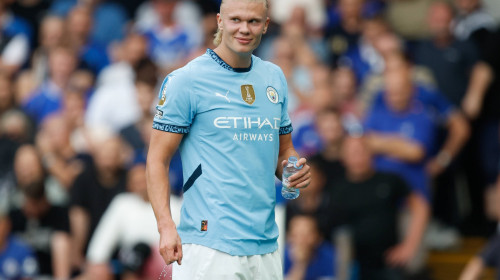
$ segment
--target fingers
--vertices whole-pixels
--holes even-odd
[[[180,266],[181,265],[183,256],[182,246],[180,242],[177,245],[177,262]]]
[[[308,186],[310,182],[311,179],[310,166],[306,164],[306,158],[302,158],[298,161],[302,166],[303,164],[303,168],[289,178],[289,182],[290,182],[289,186],[291,187],[298,188],[304,188]]]
[[[182,262],[183,253],[182,252],[182,246],[180,242],[179,240],[179,242],[168,247],[166,246],[160,249],[160,253],[166,265],[167,264],[168,265],[176,261],[180,266]]]
[[[284,160],[281,162],[282,168],[285,168],[288,162],[287,160]]]

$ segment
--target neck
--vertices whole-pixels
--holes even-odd
[[[434,40],[435,44],[439,47],[446,47],[452,42],[453,38],[450,33],[445,35],[443,33],[443,35],[435,37]]]
[[[324,148],[322,154],[326,159],[331,160],[338,160],[340,157],[340,146],[338,145],[329,145]]]
[[[357,173],[348,172],[347,176],[350,181],[353,182],[357,183],[365,181],[374,175],[374,170],[372,169],[370,169],[363,172]]]
[[[251,63],[251,59],[252,53],[236,53],[232,51],[225,47],[222,44],[220,45],[214,49],[214,52],[225,62],[233,68],[246,68],[250,67]]]

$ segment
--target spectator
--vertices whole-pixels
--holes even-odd
[[[379,106],[375,106],[367,116],[365,122],[366,136],[367,142],[374,155],[374,162],[376,171],[392,172],[400,175],[411,189],[425,199],[426,215],[429,215],[430,193],[429,177],[426,172],[425,163],[430,151],[436,144],[435,132],[436,126],[422,102],[415,98],[410,76],[408,72],[392,71],[385,71],[385,78],[386,87],[383,93],[383,103]],[[413,273],[419,273],[423,268],[423,260],[416,258],[407,268]]]
[[[23,65],[29,59],[30,43],[30,39],[32,35],[32,31],[29,25],[25,21],[11,13],[8,8],[9,4],[5,1],[0,2],[0,17],[2,20],[0,23],[0,71],[4,72],[11,78]]]
[[[125,141],[134,149],[134,152],[144,158],[149,143],[150,127],[153,120],[153,109],[154,103],[157,97],[155,90],[158,83],[158,77],[157,68],[151,60],[145,59],[139,63],[135,77],[135,102],[140,107],[141,115],[137,122],[129,125],[120,130],[120,134]]]
[[[351,68],[345,67],[340,67],[333,71],[332,76],[332,86],[335,90],[334,93],[334,97],[336,105],[339,109],[342,116],[351,115],[356,116],[360,116],[360,113],[358,101],[357,84],[355,74]]]
[[[154,250],[158,245],[159,239],[159,235],[156,229],[156,222],[153,211],[148,199],[144,164],[137,164],[129,171],[127,183],[127,188],[129,192],[117,195],[112,201],[110,205],[104,214],[90,242],[87,254],[88,267],[90,279],[108,279],[111,273],[112,269],[108,264],[111,259],[115,248],[119,248],[119,256],[123,256],[127,252],[131,252],[136,244],[143,244],[150,248],[150,256],[147,256],[142,259],[142,265],[138,264],[134,265],[130,264],[126,259],[120,258],[129,271],[125,271],[125,274],[132,274],[139,279],[155,279],[160,273],[163,266],[161,260],[159,267],[157,262],[156,270],[150,267],[150,272],[145,269],[149,262],[153,262],[157,259],[162,260],[158,250]],[[180,199],[175,197],[171,200],[174,217],[174,221],[178,223],[180,219]],[[137,271],[130,271],[133,267]],[[151,275],[151,272],[157,272]]]
[[[455,106],[462,109],[468,118],[475,119],[480,113],[485,92],[491,80],[491,68],[486,64],[479,61],[479,56],[473,44],[469,42],[455,40],[452,32],[450,28],[453,18],[453,12],[451,7],[447,4],[443,2],[437,2],[430,7],[428,11],[428,26],[431,33],[431,40],[420,42],[415,51],[415,63],[428,67],[432,72],[435,78],[439,89]]]
[[[51,115],[44,120],[37,135],[36,142],[37,147],[42,157],[43,163],[49,177],[49,182],[46,190],[51,202],[56,205],[67,205],[69,201],[69,189],[73,184],[76,177],[83,169],[85,164],[88,160],[87,156],[78,154],[71,145],[70,140],[71,132],[68,120],[61,115]]]
[[[375,38],[374,44],[373,46],[384,60],[384,65],[383,69],[385,70],[388,58],[390,57],[395,57],[394,54],[404,54],[405,52],[404,43],[400,37],[390,31]],[[365,113],[366,109],[370,107],[376,94],[382,90],[384,86],[383,72],[379,72],[377,73],[373,72],[368,74],[368,75],[362,83],[360,89],[359,97],[361,114]],[[412,65],[411,70],[412,79],[415,84],[426,87],[434,88],[436,87],[436,83],[432,74],[428,68],[417,65]]]
[[[288,226],[290,226],[291,222],[296,216],[307,215],[313,217],[316,221],[316,225],[322,237],[329,239],[330,236],[324,236],[327,234],[329,219],[328,207],[330,198],[326,194],[330,191],[326,187],[326,175],[319,165],[319,162],[312,159],[307,162],[311,168],[311,176],[313,179],[307,188],[300,190],[300,198],[289,202],[286,205],[286,221]]]
[[[141,30],[149,41],[149,55],[158,65],[162,70],[162,74],[168,74],[173,70],[182,66],[186,63],[192,52],[196,50],[201,42],[201,40],[199,32],[188,29],[187,26],[180,24],[178,19],[175,18],[174,13],[180,1],[176,0],[154,0],[152,4],[158,16],[158,21],[153,25]]]
[[[22,106],[23,110],[30,116],[37,125],[41,123],[45,117],[52,113],[56,112],[60,109],[63,96],[63,91],[69,83],[71,75],[75,70],[76,64],[77,63],[75,54],[69,49],[65,47],[58,47],[53,49],[49,54],[49,70],[50,74],[48,79],[43,82],[35,91],[32,96],[27,99]]]
[[[109,57],[105,46],[93,40],[90,35],[93,24],[91,9],[85,6],[75,6],[69,13],[66,19],[66,44],[70,46],[77,54],[82,67],[89,70],[96,75],[106,66],[109,64]]]
[[[286,280],[303,280],[335,279],[336,274],[335,261],[335,251],[330,243],[323,241],[317,222],[314,217],[305,215],[298,215],[291,219],[287,236],[287,245],[285,249],[284,274]]]
[[[363,0],[338,0],[338,7],[340,15],[340,24],[329,28],[325,32],[325,37],[329,48],[330,60],[330,64],[333,66],[337,66],[339,57],[357,48],[358,41],[361,35],[363,19],[362,14]]]
[[[315,126],[318,134],[321,140],[321,148],[319,153],[311,157],[311,160],[317,161],[322,173],[326,175],[326,186],[330,187],[332,183],[345,173],[342,164],[340,163],[341,151],[341,144],[344,137],[344,131],[341,116],[337,110],[330,107],[318,112],[316,116]]]
[[[30,245],[35,251],[40,268],[40,275],[43,276],[53,277],[57,279],[68,279],[71,273],[70,260],[70,241],[68,212],[67,208],[52,206],[48,201],[45,195],[45,187],[43,181],[36,181],[25,185],[18,185],[23,195],[24,201],[21,208],[11,211],[10,216],[12,223],[12,233]]]
[[[417,64],[425,65],[433,72],[439,89],[456,107],[462,109],[468,119],[472,121],[483,115],[483,106],[486,93],[493,77],[491,66],[479,60],[479,55],[473,42],[456,40],[450,28],[453,18],[453,12],[451,6],[441,1],[432,5],[428,12],[428,25],[432,35],[431,40],[423,42],[417,47],[415,56]],[[489,231],[484,216],[483,190],[486,185],[494,182],[494,174],[491,162],[497,163],[500,156],[497,140],[492,140],[498,133],[498,122],[491,125],[482,126],[481,119],[473,124],[472,138],[469,147],[465,151],[463,163],[469,190],[471,207],[464,224],[466,228],[474,229],[479,233]]]
[[[106,67],[100,74],[97,79],[97,87],[95,92],[89,101],[89,105],[86,113],[85,120],[86,125],[90,127],[100,126],[104,126],[116,132],[123,128],[136,122],[140,117],[140,107],[137,103],[135,92],[134,80],[136,75],[135,71],[140,61],[144,60],[146,56],[147,44],[145,39],[142,35],[134,34],[130,34],[119,47],[120,51],[120,60]],[[154,72],[152,79],[157,78]],[[127,111],[122,109],[127,107]]]
[[[377,18],[365,19],[362,26],[362,36],[360,37],[356,48],[352,48],[348,51],[340,59],[340,64],[348,66],[353,69],[356,76],[356,80],[358,84],[362,84],[369,73],[381,73],[384,68],[384,62],[382,57],[375,47],[376,40],[385,34],[389,32],[389,28],[386,22],[380,17],[375,17]]]
[[[368,143],[375,156],[375,169],[383,171],[389,171],[398,173],[406,180],[408,185],[430,201],[429,178],[425,170],[425,161],[430,151],[436,144],[435,131],[436,127],[423,102],[416,98],[414,89],[409,72],[397,68],[388,70],[384,74],[386,86],[380,97],[381,102],[374,105],[366,116],[365,125]]]
[[[70,192],[70,214],[71,230],[73,237],[73,265],[81,269],[84,262],[84,253],[86,250],[88,241],[92,238],[94,232],[103,214],[114,197],[125,190],[125,184],[126,172],[124,171],[123,146],[119,138],[115,137],[95,143],[91,148],[94,162],[86,166],[82,173],[77,176]]]
[[[429,210],[428,204],[422,196],[409,188],[407,184],[397,175],[375,170],[372,164],[372,154],[369,148],[369,139],[362,137],[347,137],[343,144],[342,159],[346,169],[346,176],[337,180],[331,194],[331,212],[332,226],[337,227],[343,225],[348,227],[352,237],[354,249],[354,258],[360,266],[360,280],[367,279],[373,280],[382,279],[404,279],[399,268],[407,266],[416,255],[424,232]],[[411,218],[402,241],[398,240],[398,214],[401,209],[401,201],[408,207]]]
[[[32,65],[32,70],[35,77],[36,84],[38,85],[49,79],[50,74],[49,57],[50,52],[62,44],[65,34],[64,19],[56,16],[45,16],[40,24],[39,37],[39,47],[33,52]]]
[[[457,226],[459,219],[457,201],[449,197],[456,197],[457,192],[456,185],[456,174],[462,168],[459,163],[459,158],[463,147],[468,139],[470,132],[469,126],[463,114],[452,105],[442,94],[431,87],[426,86],[419,83],[416,74],[418,70],[414,70],[412,65],[401,55],[394,54],[386,57],[386,72],[396,72],[401,73],[412,80],[413,96],[412,98],[418,100],[425,107],[425,111],[430,112],[431,119],[438,129],[438,137],[435,145],[429,147],[429,157],[426,164],[427,171],[434,180],[435,189],[433,195],[433,209],[435,217],[449,226]],[[378,94],[374,99],[373,108],[380,106],[384,106],[384,97]],[[445,246],[453,239],[448,239],[447,242],[440,242],[439,247]]]
[[[17,238],[12,236],[10,233],[11,229],[11,222],[8,216],[0,210],[0,277],[3,279],[19,280],[26,279],[30,279],[36,277],[38,273],[38,265],[34,254],[31,248]]]
[[[455,0],[454,2],[459,14],[454,20],[454,28],[453,32],[456,38],[460,40],[466,40],[470,39],[477,40],[481,40],[484,35],[484,33],[493,32],[497,29],[497,23],[495,20],[482,5],[481,0]]]
[[[125,9],[122,6],[120,2],[111,1],[91,0],[77,1],[79,0],[56,0],[51,3],[49,10],[51,13],[61,17],[65,17],[70,13],[72,9],[79,5],[84,6],[89,9],[92,15],[93,26],[92,26],[90,35],[93,41],[103,46],[107,47],[113,42],[122,40],[125,35],[125,31],[127,16]]]

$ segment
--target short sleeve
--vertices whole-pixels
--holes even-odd
[[[455,108],[440,91],[430,91],[428,94],[428,101],[429,103],[433,108],[436,112],[439,119],[442,123],[446,122],[451,113],[457,109]]]
[[[190,94],[192,86],[187,71],[176,71],[166,77],[162,84],[159,93],[159,101],[156,107],[156,114],[154,118],[153,128],[159,130],[163,131],[183,134],[188,133],[196,112],[196,106],[193,101],[194,97]]]
[[[282,71],[280,70],[279,72],[282,90],[283,91],[281,94],[283,97],[283,102],[281,116],[281,120],[279,132],[280,135],[290,134],[293,130],[292,124],[288,113],[288,87],[286,79]]]
[[[87,209],[87,203],[86,194],[85,190],[89,188],[88,187],[86,188],[87,184],[87,180],[86,179],[89,173],[89,172],[84,171],[78,175],[70,190],[70,206],[79,206],[84,208]]]

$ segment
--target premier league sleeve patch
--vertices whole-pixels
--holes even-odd
[[[276,89],[271,86],[268,86],[266,91],[268,99],[273,103],[275,104],[278,103],[279,97],[277,92]]]

